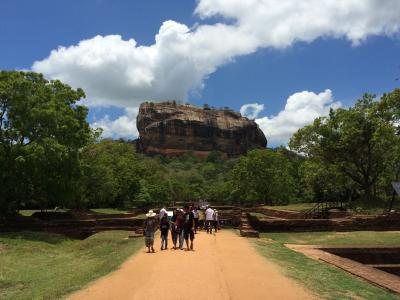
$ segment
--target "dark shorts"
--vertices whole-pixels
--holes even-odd
[[[190,229],[184,229],[184,239],[187,240],[190,238],[190,240],[194,240],[194,236],[195,237],[193,229],[192,228]]]

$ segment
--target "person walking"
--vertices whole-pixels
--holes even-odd
[[[213,214],[214,222],[214,226],[215,234],[219,228],[219,215],[218,210],[214,210],[214,216]]]
[[[177,241],[178,237],[177,226],[176,222],[177,220],[178,209],[177,209],[173,211],[173,214],[171,218],[171,234],[173,245],[173,249],[176,249]]]
[[[177,235],[179,243],[179,249],[183,250],[184,238],[184,232],[183,228],[184,220],[184,213],[182,209],[179,209],[177,213],[176,226]]]
[[[205,212],[206,226],[207,233],[212,234],[212,227],[214,219],[214,210],[210,207],[208,207]]]
[[[161,239],[161,250],[165,250],[168,249],[168,233],[170,228],[170,224],[168,219],[168,215],[166,214],[164,214],[163,218],[162,218],[160,223]]]
[[[154,253],[155,252],[154,247],[154,236],[156,231],[158,227],[158,221],[155,217],[156,215],[157,214],[152,211],[154,210],[149,210],[149,211],[146,215],[147,219],[144,222],[143,227],[145,238],[145,244],[148,249],[148,253],[152,252]]]
[[[197,231],[199,224],[199,213],[197,209],[197,207],[193,207],[192,214],[193,212],[194,222],[194,232],[196,235]]]
[[[192,211],[190,211],[189,206],[185,206],[184,209],[184,222],[183,226],[184,234],[184,238],[186,243],[186,247],[187,247],[186,251],[193,250],[194,230],[193,232],[194,224],[194,216]],[[189,245],[189,238],[190,240],[190,248]]]
[[[166,206],[163,206],[160,211],[159,214],[159,219],[161,220],[166,213],[167,215],[167,211],[165,207]]]

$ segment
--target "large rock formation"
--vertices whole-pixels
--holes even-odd
[[[266,147],[267,141],[263,133],[255,122],[244,117],[239,113],[228,110],[205,109],[185,104],[177,104],[173,102],[154,103],[145,102],[140,105],[139,112],[137,119],[137,126],[140,136],[137,142],[137,148],[139,152],[151,154],[176,155],[191,151],[198,156],[204,157],[214,150],[220,151],[226,156],[230,157],[246,153],[250,149]]]

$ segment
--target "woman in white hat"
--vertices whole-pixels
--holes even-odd
[[[156,231],[158,227],[158,221],[155,217],[156,215],[157,214],[152,211],[154,210],[148,210],[150,211],[146,214],[147,218],[144,223],[144,227],[145,243],[146,247],[148,247],[148,253],[152,252],[154,253],[155,251],[153,245],[154,247],[154,236]]]

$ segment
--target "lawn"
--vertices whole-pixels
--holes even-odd
[[[42,210],[20,210],[19,213],[20,214],[24,216],[30,216],[34,213],[36,212],[40,212]],[[58,209],[57,212],[65,212],[69,210],[62,209]],[[46,211],[53,212],[55,211],[53,209],[50,209]]]
[[[400,245],[400,231],[386,231],[382,232],[376,231],[357,231],[355,232],[309,232],[287,233],[261,233],[261,238],[269,238],[281,243],[294,244],[321,245]]]
[[[95,209],[89,209],[93,212],[103,214],[120,214],[129,213],[129,211],[128,210],[124,210],[112,208],[99,208]]]
[[[94,209],[90,209],[93,213],[108,214],[121,214],[130,212],[128,210],[124,210],[112,208],[98,208]],[[24,216],[30,216],[34,213],[36,212],[40,212],[40,210],[20,210],[19,213]],[[58,209],[57,212],[65,212],[69,210],[63,209]],[[54,212],[53,208],[46,211],[53,212]]]
[[[143,239],[126,239],[129,233],[125,231],[110,231],[96,234],[84,240],[73,240],[61,235],[35,232],[5,233],[0,233],[0,299],[56,299],[68,294],[85,286],[90,282],[116,269],[125,260],[143,246]]]
[[[254,217],[261,218],[265,218],[266,216],[266,215],[261,213],[255,212],[250,212],[249,214]]]
[[[352,204],[353,208],[348,210],[354,213],[367,214],[379,214],[386,213],[388,209],[388,204],[382,206],[381,208],[378,204],[367,206],[363,205],[363,203],[356,202]],[[307,211],[316,205],[316,203],[294,203],[296,204],[291,204],[279,206],[263,206],[264,208],[282,210],[301,212]],[[393,205],[393,209],[400,212],[400,201],[397,200]],[[379,203],[381,206],[383,203]]]
[[[400,245],[400,232],[361,232],[339,233],[315,232],[311,233],[265,233],[261,234],[261,239],[253,240],[258,251],[264,256],[281,266],[284,274],[296,280],[320,297],[328,299],[369,299],[373,300],[384,299],[400,299],[399,296],[377,287],[342,270],[329,265],[322,262],[311,259],[300,253],[290,250],[284,246],[285,243],[306,244],[338,245],[355,244],[362,245],[366,244],[383,245]]]
[[[298,211],[305,211],[314,207],[316,203],[293,203],[295,204],[291,204],[280,206],[263,206],[264,208],[281,210]]]

